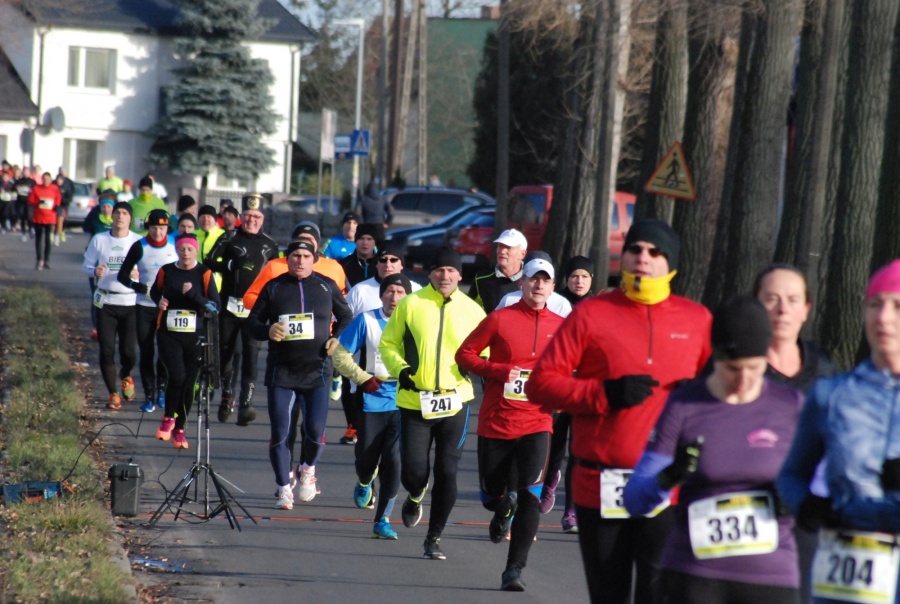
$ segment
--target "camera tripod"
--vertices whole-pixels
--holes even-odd
[[[200,337],[200,345],[203,351],[203,359],[198,381],[197,444],[196,459],[189,470],[148,521],[148,526],[155,525],[167,509],[176,508],[175,521],[183,513],[205,520],[211,519],[223,512],[231,528],[241,530],[239,523],[231,507],[232,503],[238,506],[253,523],[258,524],[250,513],[231,493],[222,483],[226,482],[234,488],[240,489],[216,473],[210,464],[210,435],[209,424],[210,388],[216,389],[220,387],[218,324],[218,312],[208,307],[204,313],[207,325],[206,337]],[[185,508],[188,503],[202,505],[202,512],[192,512]],[[210,482],[214,488],[216,500],[210,498]],[[200,499],[201,483],[203,492]],[[193,486],[193,496],[189,498]]]

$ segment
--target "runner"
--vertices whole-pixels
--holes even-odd
[[[136,360],[135,292],[118,282],[117,276],[128,250],[141,236],[128,230],[132,219],[129,203],[119,202],[113,206],[111,229],[108,233],[97,234],[91,240],[84,256],[83,273],[98,279],[93,298],[94,306],[98,307],[97,318],[101,373],[109,394],[107,408],[117,410],[122,409],[122,398],[129,402],[135,398],[134,382],[130,375]],[[120,368],[118,374],[121,385],[121,395],[117,386],[117,375],[114,354],[118,338]],[[133,281],[139,278],[138,270],[132,270],[130,277]]]
[[[556,292],[552,291],[546,301],[546,306],[550,311],[563,317],[567,317],[572,312],[572,306],[567,298]],[[522,280],[521,277],[516,283],[516,289],[504,295],[494,309],[503,308],[514,305],[522,299],[523,295],[521,290]],[[552,259],[546,252],[540,251],[533,251],[526,254],[523,261],[523,266],[532,260],[541,259],[552,264]]]
[[[626,511],[605,497],[601,508],[601,489],[609,493],[622,486],[639,459],[650,432],[662,410],[667,397],[679,381],[697,376],[710,354],[710,313],[700,305],[670,293],[670,283],[678,268],[679,237],[664,221],[641,220],[633,224],[624,241],[621,288],[580,303],[566,320],[539,361],[528,383],[528,398],[549,409],[573,413],[571,449],[577,464],[573,474],[573,492],[579,532],[579,543],[592,602],[625,602],[632,590],[632,569],[636,565],[635,602],[654,602],[658,587],[658,560],[672,519],[670,509],[653,518],[629,518]]]
[[[900,260],[895,260],[871,276],[866,290],[863,307],[866,340],[871,351],[869,358],[849,372],[816,382],[807,398],[790,452],[778,480],[779,492],[801,526],[819,531],[819,544],[812,570],[812,589],[815,602],[896,602],[900,553],[895,542],[900,529],[900,439],[895,428],[900,408],[896,385],[900,376]],[[828,494],[814,492],[810,486],[818,466],[823,460]]]
[[[378,243],[384,241],[384,231],[382,225],[365,223],[357,227],[355,235],[355,251],[339,261],[345,272],[348,286],[353,286],[371,277],[375,274],[374,268],[376,247]]]
[[[527,249],[527,240],[521,232],[515,229],[509,229],[502,232],[499,238],[495,240],[496,246],[496,267],[491,271],[476,277],[469,292],[470,296],[489,313],[498,307],[500,300],[508,293],[517,291],[522,274],[523,262]]]
[[[145,221],[148,234],[130,247],[117,277],[119,283],[135,291],[137,295],[135,308],[137,340],[140,356],[140,374],[145,401],[139,409],[143,412],[153,412],[157,406],[165,408],[165,385],[162,381],[162,354],[157,361],[156,352],[157,326],[160,310],[149,294],[161,266],[175,262],[178,258],[175,247],[175,237],[168,234],[169,216],[165,210],[152,210]],[[136,267],[139,275],[139,279],[132,279],[131,274]]]
[[[355,251],[355,240],[357,227],[361,221],[358,215],[351,211],[347,211],[342,218],[342,231],[330,239],[328,243],[324,248],[323,253],[326,257],[337,260],[341,260],[351,254]]]
[[[265,372],[271,428],[269,454],[278,487],[276,508],[292,510],[294,497],[290,481],[292,436],[296,431],[297,415],[291,412],[296,404],[302,411],[300,463],[295,474],[299,477],[298,500],[311,502],[317,493],[316,467],[325,446],[324,436],[328,411],[329,391],[333,366],[325,348],[332,335],[332,316],[336,319],[333,332],[336,337],[347,327],[352,317],[341,292],[333,281],[312,271],[316,256],[316,246],[305,241],[293,241],[287,247],[288,272],[268,282],[262,290],[247,321],[249,335],[258,340],[269,340],[269,350]]]
[[[112,213],[115,202],[115,192],[108,191],[100,195],[98,205],[89,212],[82,226],[83,231],[88,234],[90,238],[100,233],[109,232],[112,226]],[[97,318],[98,308],[92,303],[97,286],[97,278],[92,274],[88,278],[91,295],[90,309],[91,313],[92,331],[90,335],[91,339],[96,341],[98,339],[97,328]]]
[[[429,526],[424,545],[424,558],[440,560],[447,558],[440,547],[440,538],[457,497],[457,467],[465,441],[469,415],[469,402],[475,397],[471,381],[463,375],[454,357],[459,345],[485,316],[482,309],[458,289],[462,266],[460,254],[445,247],[437,252],[429,274],[430,284],[401,300],[384,330],[379,348],[384,363],[391,375],[398,377],[397,405],[401,413],[401,482],[409,493],[400,513],[406,528],[417,525],[422,515],[422,503],[428,486],[432,441],[435,447],[434,480]]]
[[[491,312],[463,342],[455,357],[462,369],[485,378],[485,389],[478,420],[478,463],[482,505],[495,513],[489,527],[490,540],[500,544],[511,530],[512,535],[506,565],[501,581],[501,591],[524,591],[525,583],[521,575],[538,528],[540,513],[539,508],[552,426],[551,414],[527,400],[524,389],[536,361],[564,319],[548,309],[546,303],[553,290],[555,271],[551,262],[538,258],[525,263],[522,281],[522,299],[514,305]],[[478,355],[489,347],[491,357],[484,359]],[[516,483],[508,490],[510,475],[516,476]]]
[[[177,221],[177,232],[180,234],[192,234],[196,232],[198,228],[198,220],[193,214],[185,212],[181,214]]]
[[[199,247],[196,236],[192,234],[183,234],[176,238],[174,245],[179,259],[160,268],[152,285],[150,296],[159,308],[159,319],[157,337],[166,386],[166,403],[164,415],[155,438],[166,441],[172,438],[175,449],[190,448],[183,429],[191,411],[195,388],[203,357],[201,337],[206,333],[206,311],[211,308],[218,309],[220,301],[211,270],[197,262]],[[154,218],[151,212],[150,221]]]
[[[50,270],[49,259],[53,234],[57,219],[56,209],[61,206],[61,194],[50,173],[46,171],[42,176],[42,182],[33,186],[30,191],[28,201],[29,205],[32,209],[35,234],[36,264],[36,270]]]
[[[131,230],[141,235],[146,235],[147,231],[145,221],[152,210],[162,210],[167,211],[167,207],[164,201],[153,194],[153,181],[148,177],[143,177],[139,183],[139,195],[128,202],[132,209],[132,219]],[[121,187],[113,191],[120,191]]]
[[[712,324],[713,373],[673,393],[623,494],[625,507],[633,517],[653,513],[668,504],[673,488],[680,487],[675,525],[666,542],[662,560],[664,592],[669,601],[690,604],[796,604],[799,580],[792,518],[780,504],[774,483],[794,435],[803,399],[797,390],[765,379],[766,356],[773,333],[764,307],[749,294],[731,297],[717,309]]]
[[[15,187],[17,195],[15,203],[15,208],[16,216],[18,220],[23,242],[27,242],[32,229],[32,225],[28,202],[31,190],[37,183],[32,177],[32,173],[30,168],[26,166],[22,168],[21,175],[15,179]]]
[[[382,362],[378,347],[384,327],[400,300],[411,292],[411,282],[402,274],[391,274],[382,280],[380,286],[382,306],[356,316],[339,338],[340,343],[333,352],[334,364],[341,374],[354,381],[363,393],[363,404],[360,416],[355,463],[358,481],[354,491],[354,502],[358,508],[376,507],[372,537],[397,540],[398,535],[389,525],[400,483],[400,413],[396,405],[397,386]],[[375,498],[373,485],[376,475],[380,481],[379,497]],[[362,354],[361,366],[355,363],[352,355]]]

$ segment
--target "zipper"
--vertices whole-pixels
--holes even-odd
[[[536,356],[536,347],[538,338],[538,334],[539,324],[538,326],[539,318],[539,311],[535,311],[535,322],[534,335],[533,344],[532,357]]]
[[[303,284],[303,280],[298,280],[298,286],[300,291],[301,307],[301,313],[305,313],[305,297]]]
[[[647,309],[649,331],[648,352],[648,365],[653,365],[653,324],[651,310],[651,305],[646,305]]]
[[[446,304],[451,300],[448,298],[444,298],[440,309],[440,313],[438,337],[435,372],[435,391],[440,391],[440,365],[441,351],[442,337],[444,322],[444,311]]]

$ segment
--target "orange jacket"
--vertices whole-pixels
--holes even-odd
[[[270,261],[265,265],[245,293],[242,300],[245,309],[251,310],[265,284],[271,280],[287,272],[287,258],[278,258]],[[343,269],[339,262],[319,255],[314,265],[314,272],[333,279],[345,296],[347,292],[346,285],[346,277]]]

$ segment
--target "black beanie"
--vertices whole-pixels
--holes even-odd
[[[285,254],[285,256],[289,256],[292,252],[300,249],[309,251],[315,258],[316,250],[314,246],[308,242],[304,240],[300,240],[298,241],[293,241],[288,244]]]
[[[625,238],[623,250],[636,242],[641,241],[653,244],[665,255],[668,261],[669,272],[677,270],[680,245],[680,239],[677,233],[666,222],[656,219],[643,219],[634,223],[629,230]]]
[[[360,217],[356,213],[352,211],[347,211],[343,216],[341,221],[342,225],[349,221],[354,220],[358,225],[361,221]]]
[[[462,262],[459,253],[450,248],[444,247],[437,251],[429,268],[429,272],[441,267],[451,267],[456,269],[457,271],[462,272]]]
[[[585,270],[593,279],[595,270],[594,265],[586,256],[574,256],[567,261],[564,268],[564,273],[567,280],[575,270]]]
[[[185,212],[178,219],[178,224],[188,221],[194,223],[195,229],[198,225],[198,222],[195,216],[191,213]]]
[[[379,244],[376,256],[381,257],[387,255],[395,256],[401,258],[401,261],[404,257],[404,246],[398,242],[391,240],[387,240]]]
[[[133,215],[133,210],[131,206],[128,202],[118,202],[114,204],[113,211],[118,210],[123,210],[127,211],[131,215]]]
[[[765,308],[755,297],[745,294],[738,294],[729,298],[719,306],[714,315],[712,325],[711,340],[714,358],[718,360],[728,360],[766,356],[772,335],[772,328]]]
[[[356,231],[355,238],[358,239],[365,235],[371,236],[376,242],[380,242],[384,240],[384,229],[382,225],[373,223],[363,223],[358,226]]]
[[[198,213],[198,217],[208,215],[213,217],[217,217],[217,212],[214,206],[207,204],[200,208]]]
[[[144,227],[155,226],[164,226],[169,224],[169,214],[165,210],[159,209],[153,209],[148,215],[144,223]]]
[[[291,238],[296,239],[302,235],[309,235],[314,239],[317,248],[320,246],[321,236],[319,228],[314,222],[308,221],[300,221],[294,228],[292,232]]]
[[[145,187],[153,189],[153,180],[148,176],[144,176],[139,182],[139,189]]]
[[[380,287],[379,297],[383,296],[388,287],[392,285],[399,285],[403,287],[407,294],[411,293],[411,283],[408,278],[400,273],[397,273],[386,276],[381,282]]]

